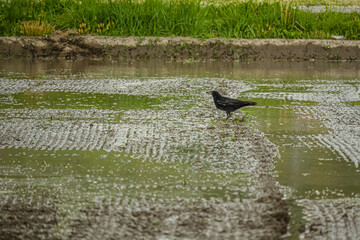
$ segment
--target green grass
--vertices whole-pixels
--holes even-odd
[[[85,34],[115,36],[189,36],[199,38],[211,38],[215,37],[234,38],[308,38],[327,39],[334,35],[344,36],[348,39],[360,39],[360,13],[341,13],[335,12],[311,13],[294,9],[292,3],[266,2],[238,2],[222,4],[203,4],[199,1],[193,0],[180,0],[174,1],[152,0],[137,1],[125,0],[121,1],[87,0],[78,1],[74,0],[13,0],[11,1],[0,1],[0,35],[4,36],[13,35],[25,35],[22,30],[24,25],[30,21],[39,21],[55,27],[55,30],[66,31],[75,31],[79,34]],[[43,35],[49,34],[44,31]]]

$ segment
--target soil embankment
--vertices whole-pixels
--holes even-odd
[[[55,35],[57,36],[39,37],[0,37],[0,57],[7,57],[17,56],[21,57],[77,59],[82,58],[92,58],[133,59],[165,59],[174,60],[193,59],[197,60],[208,59],[237,60],[291,60],[295,61],[334,60],[355,61],[360,60],[360,41],[340,40],[313,40],[303,39],[297,40],[275,39],[209,39],[203,40],[186,37],[113,37],[91,36],[69,36]]]

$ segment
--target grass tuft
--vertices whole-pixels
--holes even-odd
[[[53,26],[45,22],[42,22],[34,20],[30,20],[25,22],[20,25],[20,33],[21,35],[30,36],[38,36],[51,35],[54,30]]]

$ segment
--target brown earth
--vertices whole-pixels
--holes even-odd
[[[345,198],[345,199],[306,200],[308,199],[298,200],[298,204],[304,209],[304,215],[307,222],[304,231],[304,239],[358,239],[360,232],[360,204],[358,199]]]
[[[58,239],[52,236],[52,232],[58,223],[57,218],[57,207],[52,202],[51,204],[38,202],[13,199],[6,199],[8,200],[0,203],[0,240],[23,239],[50,239]]]
[[[92,36],[73,36],[56,35],[44,37],[0,37],[0,57],[7,57],[17,56],[21,57],[70,59],[89,58],[132,59],[167,59],[172,60],[193,59],[197,60],[208,59],[237,60],[292,60],[296,61],[333,60],[337,60],[356,61],[360,60],[360,41],[340,40],[314,40],[302,39],[298,40],[276,39],[222,39],[218,38],[202,40],[188,37],[114,37]]]

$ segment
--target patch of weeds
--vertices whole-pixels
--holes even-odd
[[[254,119],[252,115],[247,112],[245,112],[245,115],[240,115],[236,116],[236,121],[239,123],[246,123],[250,122]]]
[[[116,23],[108,21],[106,24],[102,23],[102,22],[97,25],[96,32],[100,35],[108,35],[108,34],[111,30],[112,26],[113,28],[115,24]]]
[[[237,124],[241,124],[246,122],[247,120],[246,116],[248,115],[247,113],[244,115],[234,115],[234,117],[232,121]]]
[[[90,29],[90,26],[85,23],[81,23],[80,25],[79,23],[79,27],[78,30],[79,34],[83,34],[84,35],[88,33]]]
[[[227,120],[225,119],[211,119],[210,121],[210,125],[212,129],[215,128],[221,128],[223,127],[223,123]]]
[[[187,179],[183,179],[182,184],[184,186],[185,186],[189,183],[187,183]]]
[[[229,137],[230,142],[231,141],[235,141],[238,137],[239,136],[244,134],[244,125],[253,118],[252,117],[252,116],[247,113],[244,116],[240,114],[241,115],[234,115],[229,118],[230,119],[223,118],[225,119],[212,119],[210,120],[210,124],[207,129],[216,129],[214,128],[222,129],[231,128],[235,130],[235,134],[230,136],[228,133],[224,133],[223,137]]]
[[[51,35],[54,30],[54,27],[50,24],[46,22],[37,20],[31,20],[23,22],[19,26],[19,31],[20,35],[29,36],[40,36]]]

